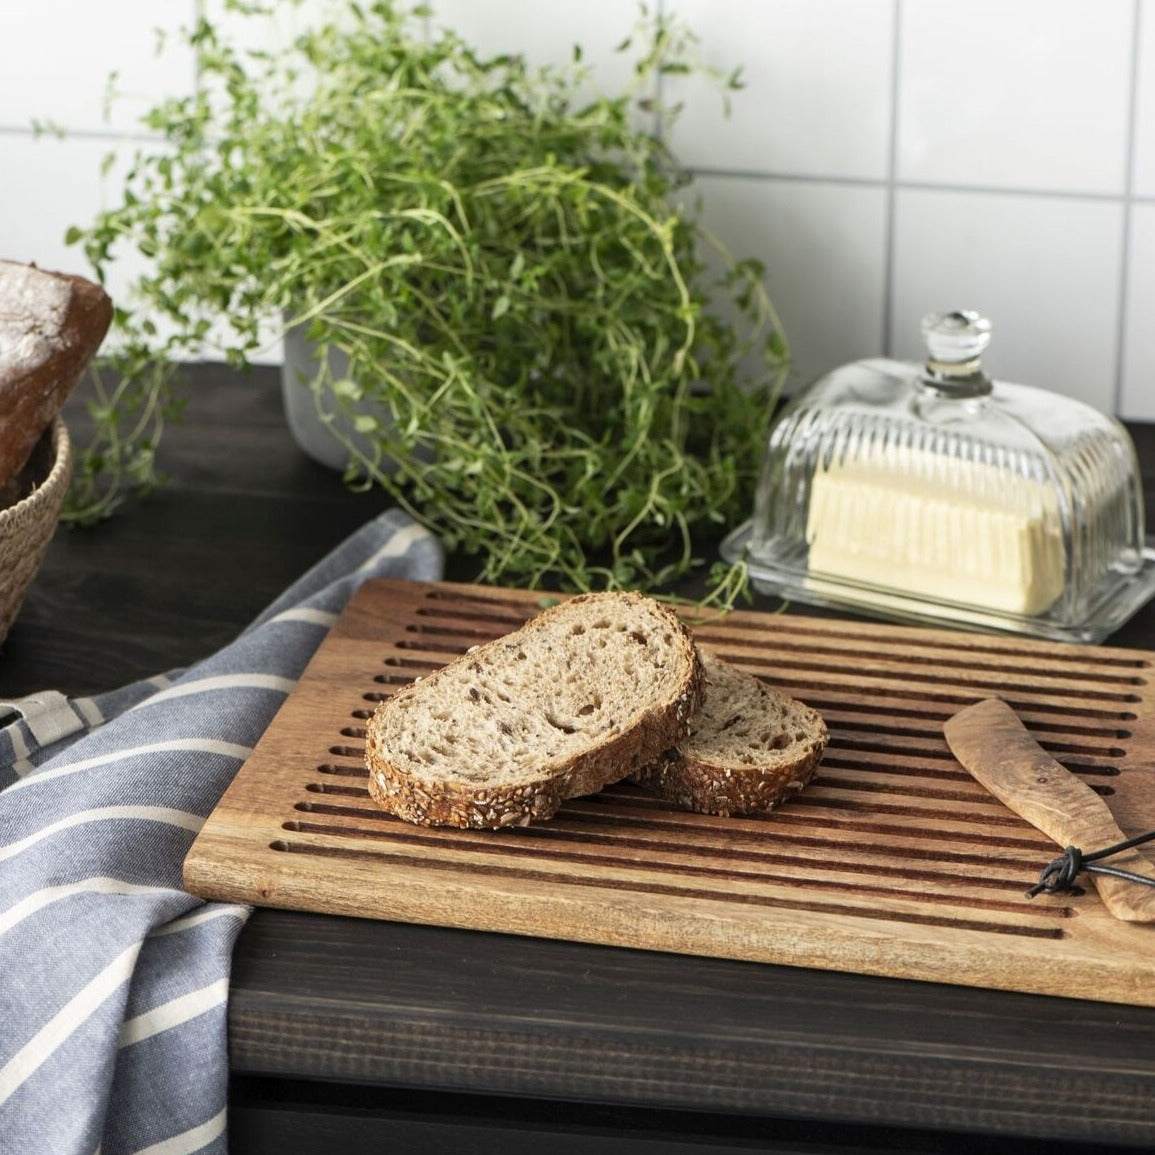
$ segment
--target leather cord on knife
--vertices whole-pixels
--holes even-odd
[[[1155,830],[1146,834],[1129,839],[1095,852],[1084,853],[1074,846],[1069,846],[1042,871],[1037,884],[1025,893],[1029,899],[1041,893],[1049,894],[1077,890],[1074,884],[1077,875],[1082,871],[1112,876],[1155,888],[1155,877],[1149,877],[1108,866],[1092,864],[1099,860],[1155,839]]]

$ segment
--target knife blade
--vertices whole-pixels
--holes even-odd
[[[1125,841],[1128,836],[1120,829],[1103,798],[1039,747],[1013,709],[1000,699],[987,699],[966,707],[945,722],[943,729],[948,745],[960,763],[999,800],[1065,849],[1073,846],[1088,854]],[[1102,900],[1114,918],[1134,922],[1155,922],[1155,889],[1124,879],[1096,873],[1090,875]],[[1155,864],[1133,847],[1110,857],[1112,867],[1155,878]]]

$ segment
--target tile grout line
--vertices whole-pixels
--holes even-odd
[[[1126,198],[1139,203],[1155,203],[1155,194],[1134,194],[1129,198],[1123,193],[1010,185],[1006,186],[894,178],[894,179],[766,170],[729,169],[710,166],[689,165],[687,169],[699,175],[727,179],[788,183],[809,183],[833,186],[884,189],[893,184],[894,189],[957,194],[1083,201],[1098,203],[1122,203]]]
[[[653,124],[653,131],[659,143],[665,143],[664,138],[662,114],[661,110],[664,106],[665,94],[665,73],[659,68],[655,81],[653,96],[654,101]],[[655,10],[656,19],[661,23],[667,19],[667,0],[657,0]]]
[[[891,356],[891,334],[893,330],[896,214],[897,210],[897,162],[901,57],[902,0],[892,0],[892,55],[890,93],[891,102],[888,132],[887,170],[885,188],[885,205],[882,302],[882,318],[881,351],[884,356]]]
[[[199,46],[194,54],[192,63],[193,71],[193,91],[194,97],[199,95],[202,89],[201,68],[202,54]],[[194,27],[199,27],[202,20],[206,18],[205,0],[192,0],[192,14]]]
[[[1117,416],[1122,416],[1128,325],[1133,213],[1136,200],[1134,193],[1134,177],[1138,100],[1139,72],[1142,26],[1142,0],[1132,0],[1132,37],[1126,133],[1123,209],[1120,243],[1121,247],[1119,294],[1116,322],[1116,360],[1114,378],[1113,413]]]
[[[722,179],[787,183],[808,183],[832,186],[919,191],[986,196],[998,196],[1085,201],[1104,203],[1155,204],[1155,193],[1141,194],[1132,191],[1113,193],[1021,186],[1005,186],[910,180],[887,177],[876,178],[786,171],[739,169],[688,164],[685,170],[699,176]],[[160,137],[140,132],[127,133],[100,129],[69,128],[64,130],[66,139],[115,143],[148,143],[157,141]],[[25,126],[0,124],[0,136],[23,136],[34,140],[42,135]]]
[[[687,164],[685,170],[698,176],[722,179],[787,183],[808,183],[831,186],[922,191],[939,193],[1069,200],[1109,203],[1155,204],[1155,193],[1142,194],[1131,191],[1119,193],[1009,185],[1002,186],[900,179],[896,177],[861,177],[822,173],[743,169]],[[135,142],[144,143],[155,142],[160,137],[140,132],[127,133],[100,129],[68,128],[63,131],[68,139],[117,143]],[[23,136],[34,140],[41,135],[26,126],[0,124],[0,136]]]
[[[768,183],[809,183],[829,186],[922,191],[938,193],[1068,200],[1110,203],[1155,204],[1155,194],[1098,192],[1011,185],[1006,186],[974,184],[850,176],[822,173],[740,169],[688,164],[685,170],[698,176],[732,180],[760,181]],[[148,143],[157,141],[160,137],[139,132],[126,133],[100,129],[70,128],[63,130],[67,139],[116,143]],[[0,124],[0,136],[23,136],[34,140],[42,135],[25,126]]]

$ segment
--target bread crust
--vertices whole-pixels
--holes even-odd
[[[703,701],[704,671],[691,633],[668,607],[636,593],[580,594],[537,615],[517,631],[474,649],[428,677],[401,689],[380,705],[367,725],[365,759],[369,774],[369,793],[377,804],[401,818],[418,825],[492,829],[550,818],[566,799],[591,793],[625,778],[685,736]],[[510,662],[510,655],[527,646],[545,645],[581,615],[623,601],[646,606],[655,623],[671,635],[681,671],[670,691],[647,703],[648,686],[638,686],[639,704],[615,733],[590,740],[581,750],[557,762],[543,757],[541,766],[511,782],[471,781],[459,776],[427,781],[410,770],[396,753],[401,744],[398,727],[406,703],[430,698],[447,679],[450,670],[468,662],[481,674],[492,663]]]
[[[828,730],[820,713],[711,655],[705,655],[706,691],[714,721],[723,714],[709,696],[735,691],[744,698],[741,710],[759,709],[780,719],[781,748],[738,760],[714,745],[718,739],[705,715],[698,716],[687,739],[668,750],[630,777],[634,782],[684,810],[725,817],[769,812],[805,787],[818,767],[828,741]]]
[[[106,335],[113,317],[113,303],[100,285],[76,275],[46,271],[33,266],[0,259],[0,489],[22,469],[38,441],[57,415]]]

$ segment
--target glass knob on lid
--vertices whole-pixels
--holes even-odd
[[[991,341],[991,322],[976,311],[962,310],[929,315],[922,319],[921,327],[928,355],[925,363],[923,381],[939,390],[957,396],[979,396],[991,392],[992,384],[981,368],[981,355]]]

